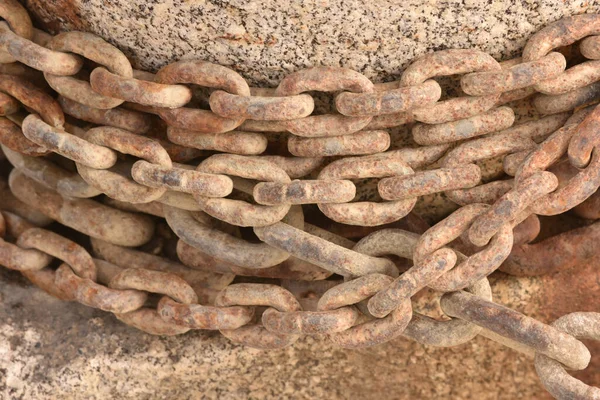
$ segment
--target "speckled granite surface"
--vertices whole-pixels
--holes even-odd
[[[308,0],[296,1],[260,0],[23,0],[50,29],[77,29],[95,32],[125,51],[139,68],[153,70],[171,61],[182,59],[204,59],[234,68],[254,84],[276,85],[285,74],[298,69],[317,65],[344,66],[361,72],[374,81],[390,80],[398,76],[412,59],[426,52],[448,48],[478,48],[502,60],[516,55],[530,35],[548,23],[567,15],[600,10],[598,1],[580,0],[515,1],[511,0]]]
[[[80,305],[60,302],[31,287],[17,274],[1,270],[0,278],[0,397],[4,399],[100,399],[113,398],[136,399],[194,399],[198,398],[223,399],[279,399],[283,398],[306,399],[405,398],[436,399],[544,399],[544,393],[535,375],[532,360],[480,337],[460,347],[445,349],[427,347],[402,339],[375,348],[359,351],[337,349],[318,339],[306,338],[283,350],[264,352],[233,345],[217,333],[192,332],[175,338],[159,338],[144,334],[122,324],[109,314]],[[530,294],[523,290],[521,300],[527,301]]]
[[[540,385],[530,358],[482,337],[455,348],[437,348],[425,346],[400,338],[383,345],[359,351],[338,349],[317,338],[304,338],[287,349],[263,352],[231,344],[217,333],[197,331],[173,338],[154,337],[125,326],[109,314],[73,303],[63,303],[30,286],[18,273],[0,269],[0,399],[195,399],[199,398],[218,399],[322,399],[528,399],[545,400],[550,398]],[[568,312],[597,310],[600,306],[600,273],[596,266],[600,259],[596,258],[576,269],[545,278],[515,278],[500,274],[492,279],[494,300],[547,323]],[[587,342],[593,355],[592,364],[576,376],[590,384],[600,385],[600,343]]]

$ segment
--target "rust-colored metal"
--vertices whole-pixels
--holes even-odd
[[[17,170],[13,170],[9,178],[9,184],[12,192],[20,200],[61,223],[87,235],[125,246],[140,246],[151,239],[154,229],[154,223],[147,217],[140,215],[123,212],[103,205],[93,200],[66,198],[25,176]]]
[[[327,216],[335,221],[351,225],[373,226],[385,224],[399,220],[410,212],[416,203],[416,197],[381,203],[369,202],[365,201],[361,202],[333,204],[319,204],[319,209]],[[318,178],[322,180],[343,179],[349,179],[380,178],[392,176],[407,176],[414,172],[403,159],[402,154],[397,152],[362,157],[346,158],[330,163],[320,173]]]
[[[36,114],[30,114],[23,122],[23,133],[28,139],[41,146],[74,161],[92,168],[103,169],[112,167],[115,163],[117,159],[116,153],[108,148],[96,145],[69,133],[61,129],[53,127],[42,120]]]
[[[282,348],[295,342],[301,334],[322,335],[338,346],[363,349],[402,336],[433,346],[456,346],[481,335],[532,355],[537,352],[539,374],[552,393],[562,397],[597,396],[597,392],[570,378],[561,367],[584,368],[590,356],[574,336],[591,334],[580,326],[595,327],[598,315],[574,315],[558,330],[493,303],[487,276],[498,268],[520,276],[556,272],[568,278],[565,285],[548,275],[539,278],[547,307],[542,319],[553,319],[583,299],[586,312],[593,306],[593,270],[560,272],[596,255],[597,223],[534,242],[540,232],[540,215],[555,215],[571,209],[589,219],[599,217],[600,158],[596,104],[600,97],[597,64],[600,54],[600,15],[568,16],[537,33],[528,43],[523,55],[500,64],[481,51],[462,49],[443,50],[424,55],[407,68],[399,81],[375,85],[359,72],[337,67],[318,67],[297,71],[284,78],[276,89],[250,88],[244,78],[229,68],[197,60],[173,62],[154,74],[133,69],[122,52],[92,33],[70,32],[54,36],[33,29],[24,9],[13,0],[0,0],[0,63],[0,92],[0,159],[14,165],[8,183],[0,178],[0,262],[14,268],[50,294],[114,313],[123,322],[153,335],[178,335],[193,329],[217,329],[235,342],[262,349]],[[441,192],[462,207],[431,228],[412,211],[420,196]],[[78,231],[102,260],[95,259],[71,239],[33,225],[52,227],[53,220]],[[461,84],[467,96],[440,100],[442,89],[432,78],[462,74]],[[591,59],[565,69],[565,56],[550,51],[581,39],[581,54]],[[548,116],[519,113],[520,125],[512,126],[516,114],[503,104],[523,99]],[[330,113],[316,114],[312,91],[336,92]],[[407,145],[405,133],[411,127],[418,146]],[[91,75],[81,70],[84,58],[93,62]],[[155,308],[147,293],[164,294]],[[187,85],[200,85],[211,90],[194,93]],[[431,289],[443,291],[441,309]],[[57,103],[49,94],[51,86],[61,94]],[[66,262],[55,271],[52,256]],[[433,309],[437,319],[418,313]],[[499,163],[514,179],[503,178]],[[88,199],[106,193],[99,202]]]
[[[413,137],[416,142],[421,145],[436,145],[454,142],[479,136],[492,132],[509,128],[514,122],[514,113],[511,108],[503,106],[475,116],[442,124],[433,125],[417,124],[412,130]]]
[[[30,40],[33,38],[33,26],[27,10],[16,0],[4,0],[0,5],[0,17],[6,21],[10,27],[17,35]]]
[[[261,133],[234,131],[223,133],[201,133],[191,130],[169,127],[167,133],[169,140],[174,143],[187,147],[191,147],[202,150],[210,150],[243,155],[255,155],[263,153],[266,150],[268,142],[266,137]]]
[[[106,68],[111,72],[127,78],[132,78],[133,71],[128,59],[121,51],[94,34],[85,32],[70,31],[72,32],[64,32],[52,37],[47,46],[54,51],[73,53],[80,55]],[[82,81],[72,77],[59,76],[49,73],[45,73],[46,80],[51,87],[63,96],[86,106],[101,109],[110,109],[122,104],[123,100],[100,95],[93,90],[88,82]]]
[[[340,113],[347,116],[360,117],[398,113],[407,111],[416,108],[424,107],[435,103],[441,96],[441,88],[438,83],[432,80],[428,80],[418,85],[403,87],[387,90],[378,90],[368,93],[358,93],[344,92],[337,96],[335,101],[336,107]]]
[[[206,288],[220,290],[226,287],[233,281],[234,275],[230,274],[216,273],[198,269],[193,269],[179,263],[158,256],[122,246],[118,246],[102,240],[91,238],[92,247],[95,254],[110,263],[123,268],[134,269],[132,268],[165,272],[177,276],[181,278],[194,288]],[[115,276],[111,276],[107,279],[108,283]]]
[[[313,335],[330,334],[345,331],[352,327],[358,317],[358,311],[351,307],[345,307],[334,310],[326,311],[302,311],[282,312],[278,311],[273,308],[267,309],[262,316],[262,322],[265,328],[272,332],[283,334],[300,334]]]
[[[78,119],[100,125],[105,125],[123,129],[139,134],[146,134],[151,128],[152,123],[149,115],[142,113],[121,108],[112,108],[107,110],[84,105],[59,95],[58,101],[65,113]]]
[[[573,166],[580,168],[584,168],[589,164],[592,157],[592,153],[596,146],[600,145],[600,135],[599,131],[600,127],[600,109],[596,106],[575,129],[574,133],[569,142],[568,151],[569,160]]]
[[[570,116],[566,113],[561,113],[516,125],[502,131],[496,132],[484,138],[479,138],[462,143],[447,153],[443,161],[444,166],[451,167],[455,167],[488,159],[499,156],[536,148],[536,142],[546,137],[562,127]]]
[[[203,211],[212,216],[228,223],[239,226],[263,226],[272,224],[283,219],[290,209],[290,204],[283,204],[271,206],[254,205],[240,200],[208,198],[194,193],[194,198],[199,202]],[[207,173],[231,175],[247,179],[252,179],[286,184],[291,182],[290,178],[282,169],[267,161],[242,156],[221,154],[212,156],[205,160],[198,166],[197,171]]]
[[[20,247],[26,249],[35,249],[59,259],[69,265],[78,276],[84,279],[95,281],[97,275],[96,266],[90,255],[82,246],[55,233],[41,228],[32,228],[24,232],[18,237],[17,244]]]
[[[56,271],[55,278],[55,282],[58,288],[67,293],[71,294],[79,302],[85,305],[103,310],[120,314],[136,310],[142,307],[147,298],[147,293],[134,290],[119,290],[111,289],[96,283],[91,280],[78,277],[67,264],[62,264]]]
[[[230,194],[233,189],[233,184],[232,179],[224,175],[203,173],[196,171],[190,166],[174,163],[172,168],[167,167],[141,160],[134,164],[131,171],[133,179],[137,182],[146,186],[155,187],[160,187],[176,191],[187,193],[197,193],[200,195],[208,197],[224,197]]]
[[[147,203],[158,199],[166,192],[165,188],[150,187],[136,183],[119,172],[123,165],[127,171],[131,168],[128,162],[117,162],[114,169],[101,169],[89,167],[83,164],[77,163],[77,169],[82,178],[92,186],[114,199],[132,203]],[[172,162],[166,151],[157,141],[114,127],[98,127],[88,130],[85,134],[85,140],[94,145],[110,148],[123,154],[128,154],[142,158],[154,164],[167,168],[172,168]]]
[[[190,89],[182,85],[169,85],[152,82],[134,78],[123,77],[113,73],[102,67],[96,67],[90,75],[90,84],[93,90],[101,95],[149,106],[172,108],[181,107],[190,101],[192,94]]]
[[[234,119],[247,118],[254,120],[269,121],[273,120],[282,121],[292,120],[306,117],[312,113],[314,108],[314,100],[310,95],[302,94],[294,96],[276,97],[246,96],[235,95],[224,91],[214,91],[210,97],[210,106],[212,111],[222,117]]]
[[[563,94],[588,85],[600,80],[600,73],[597,72],[600,65],[599,61],[588,61],[574,66],[568,69],[563,73],[552,79],[537,83],[535,89],[539,92],[551,95]]]
[[[390,137],[388,133],[384,131],[363,131],[355,133],[341,136],[336,136],[317,138],[310,138],[290,137],[288,140],[288,150],[294,155],[300,157],[321,157],[358,155],[379,153],[388,149],[390,145]]]
[[[157,310],[160,316],[163,320],[193,329],[219,330],[224,329],[236,329],[250,322],[253,316],[254,312],[253,308],[239,306],[225,307],[208,306],[197,304],[185,304],[179,303],[166,296],[158,302]]]
[[[355,252],[306,232],[282,222],[278,222],[272,225],[253,228],[256,235],[264,242],[276,248],[281,249],[296,257],[312,263],[326,269],[344,276],[359,276],[371,273],[382,273],[394,276],[398,274],[397,268],[390,260],[368,256]]]
[[[16,113],[20,108],[20,104],[17,100],[10,96],[4,93],[0,93],[0,115],[4,116]]]
[[[554,396],[559,399],[585,399],[596,400],[600,399],[600,388],[590,386],[579,380],[571,376],[560,362],[555,360],[540,352],[535,355],[535,368],[540,379],[545,388]],[[579,312],[568,314],[554,321],[551,326],[560,330],[578,339],[600,340],[600,314],[589,312],[587,313]]]
[[[81,58],[77,56],[51,50],[19,35],[14,33],[6,22],[2,21],[0,24],[0,45],[13,59],[40,71],[51,73],[57,75],[71,75],[75,74],[81,69],[83,62]]]
[[[409,86],[419,84],[433,77],[469,73],[479,71],[496,71],[501,69],[500,64],[488,55],[480,51],[465,49],[450,49],[435,52],[423,56],[414,61],[403,73],[400,82],[402,86]],[[491,109],[496,103],[499,97],[495,95],[487,97],[465,98],[457,98],[439,102],[432,106],[412,111],[413,116],[419,121],[432,124],[444,123],[474,116]]]
[[[599,36],[595,35],[593,36],[589,36],[582,40],[579,44],[579,50],[583,56],[589,59],[596,60],[600,59],[600,41]]]
[[[435,281],[428,284],[435,290],[447,292],[463,289],[493,272],[509,256],[513,241],[512,227],[505,222],[486,247],[472,255]],[[461,208],[428,230],[419,240],[415,249],[414,260],[417,265],[429,255],[461,236],[479,216],[484,214],[490,207],[483,204],[471,204]]]
[[[535,61],[525,62],[497,72],[481,72],[468,74],[462,77],[461,82],[461,87],[465,93],[474,96],[481,96],[500,93],[523,88],[534,85],[541,82],[556,78],[561,73],[566,69],[566,59],[561,53],[553,52]]]
[[[419,171],[411,175],[406,175],[381,179],[378,184],[378,192],[384,200],[394,200],[407,199],[434,193],[472,187],[478,184],[481,179],[481,170],[476,164],[467,164],[451,168],[442,168],[433,170]]]
[[[290,255],[286,252],[270,246],[264,243],[251,243],[235,237],[231,235],[200,223],[187,211],[165,206],[164,209],[166,220],[177,236],[191,246],[199,249],[209,255],[234,264],[249,268],[265,268],[274,266],[286,260]]]
[[[221,291],[215,300],[215,305],[220,307],[237,306],[267,306],[273,309],[283,312],[290,312],[299,311],[302,309],[300,304],[293,294],[279,286],[267,284],[256,284],[248,283],[246,284],[237,284],[231,285]],[[233,342],[260,349],[276,349],[286,347],[294,343],[300,337],[297,335],[289,335],[270,332],[260,325],[256,324],[251,324],[235,329],[225,330],[221,330],[221,333]]]
[[[519,214],[541,197],[555,190],[558,186],[558,180],[555,175],[549,172],[543,171],[529,177],[516,185],[514,189],[508,192],[495,202],[490,209],[481,214],[472,224],[468,232],[468,236],[470,241],[477,246],[485,246],[493,236],[500,230],[503,225],[512,221],[517,218]]]
[[[539,94],[533,99],[533,103],[537,111],[542,114],[553,114],[568,111],[596,102],[600,97],[600,82],[596,82],[562,94],[553,95]]]
[[[129,268],[123,270],[111,279],[108,286],[113,289],[125,290],[130,289],[155,293],[163,294],[180,303],[187,304],[198,303],[198,297],[191,286],[183,279],[175,275],[168,272],[157,271],[135,268]]]
[[[281,183],[261,182],[255,186],[253,196],[257,203],[265,205],[290,204],[342,203],[349,202],[353,200],[356,194],[356,187],[350,180],[295,180],[287,184]]]
[[[87,198],[94,197],[100,194],[100,191],[92,187],[83,180],[79,174],[63,169],[46,158],[38,157],[31,157],[11,150],[2,146],[2,150],[11,164],[25,175],[47,187],[56,191],[66,196],[78,198]]]
[[[48,124],[54,127],[62,128],[65,122],[63,112],[60,106],[52,97],[29,81],[25,78],[12,75],[1,74],[0,77],[0,91],[13,97],[25,106],[37,112],[41,118]]]
[[[591,357],[589,352],[585,345],[573,337],[540,322],[501,305],[487,301],[464,291],[445,294],[441,300],[442,309],[449,315],[470,321],[503,336],[523,344],[534,349],[539,352],[559,361],[569,367],[575,369],[584,369],[588,364]]]
[[[582,14],[563,18],[547,26],[529,38],[522,53],[522,57],[525,62],[539,59],[547,54],[553,49],[571,44],[587,36],[600,33],[600,17],[596,14]]]
[[[6,118],[0,116],[0,144],[14,151],[24,155],[37,157],[38,156],[42,156],[48,154],[50,151],[26,138],[23,134],[21,129],[17,124]]]

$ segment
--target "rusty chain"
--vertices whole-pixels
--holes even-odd
[[[499,269],[515,275],[535,275],[574,265],[590,249],[569,245],[569,238],[587,235],[594,225],[531,245],[540,230],[537,215],[556,215],[572,209],[589,218],[600,219],[600,106],[600,29],[600,14],[565,17],[534,34],[525,46],[522,57],[500,63],[479,50],[455,49],[438,51],[416,59],[395,82],[375,84],[358,72],[338,67],[314,67],[288,74],[276,88],[253,88],[231,68],[197,60],[177,61],[153,73],[135,70],[120,50],[92,33],[66,32],[52,37],[34,28],[25,9],[15,0],[0,0],[0,152],[13,167],[6,181],[0,180],[0,265],[18,271],[51,295],[113,313],[120,321],[154,335],[180,335],[192,329],[215,329],[234,342],[265,350],[291,345],[302,335],[324,335],[340,347],[357,348],[375,345],[402,336],[434,346],[454,346],[481,335],[535,355],[535,366],[544,385],[557,398],[600,398],[600,391],[570,377],[563,368],[586,369],[591,355],[579,338],[600,339],[600,313],[573,313],[547,325],[493,302],[487,276]],[[461,207],[434,226],[415,233],[395,227],[410,218],[419,197],[442,192]],[[440,321],[413,310],[412,298],[425,287],[441,292],[438,301],[447,320]],[[528,100],[542,117],[518,125],[510,102]],[[506,174],[515,179],[489,180],[483,176],[481,162],[501,157]],[[388,129],[412,123],[412,146],[397,146]],[[462,97],[443,97],[440,77],[459,75]],[[573,66],[559,50],[577,42],[585,61]],[[53,220],[84,235],[88,240],[76,240],[48,229]],[[332,108],[326,112],[317,108],[314,97],[333,93]],[[360,188],[375,179],[374,193],[365,198]],[[548,250],[557,253],[550,264],[541,261]],[[357,231],[358,243],[338,233]],[[143,250],[152,245],[156,254]]]

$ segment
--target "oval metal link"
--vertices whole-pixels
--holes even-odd
[[[208,306],[197,304],[185,304],[179,303],[166,296],[159,301],[157,308],[158,313],[163,320],[194,329],[220,330],[223,329],[236,329],[250,322],[253,316],[254,312],[253,308],[237,306],[227,307],[222,307]]]
[[[336,97],[335,101],[336,107],[340,113],[347,116],[358,117],[372,116],[390,114],[405,112],[415,108],[419,108],[430,105],[438,101],[441,96],[441,88],[438,83],[432,80],[428,80],[420,84],[412,86],[381,90],[376,89],[374,92],[366,93],[359,93],[343,92]]]
[[[198,60],[190,60],[172,63],[160,69],[155,77],[155,81],[166,84],[193,84],[206,87],[220,89],[238,96],[250,96],[250,88],[244,79],[236,72],[226,67]],[[159,112],[160,116],[168,122],[175,122],[175,127],[206,133],[221,133],[233,130],[244,121],[244,117],[230,118],[217,115],[211,111],[188,108],[178,110]]]
[[[83,247],[76,243],[51,231],[40,228],[33,228],[25,231],[18,237],[17,244],[20,247],[26,249],[35,249],[59,259],[70,266],[77,275],[82,278],[96,281],[97,275],[96,266],[91,256]]]
[[[165,193],[166,189],[142,185],[119,173],[119,165],[125,165],[129,170],[129,164],[116,163],[115,168],[106,169],[93,168],[77,162],[77,170],[84,180],[110,197],[119,200],[132,203],[147,203],[158,199]],[[156,141],[118,128],[110,127],[99,127],[88,130],[85,134],[85,140],[92,144],[117,151],[123,154],[128,154],[145,159],[150,162],[166,168],[172,168],[172,161],[163,147]]]
[[[555,78],[565,70],[566,66],[566,59],[561,53],[553,52],[541,58],[528,62],[524,62],[498,72],[478,72],[465,75],[461,79],[461,87],[466,94],[477,96],[481,96],[500,93],[523,88],[551,79]]]
[[[42,156],[47,154],[51,151],[43,147],[38,145],[25,137],[22,132],[21,127],[7,118],[0,117],[0,144],[4,147],[24,155],[36,157]]]
[[[478,50],[456,49],[438,51],[422,56],[409,65],[402,75],[400,81],[402,86],[408,86],[420,84],[430,78],[444,76],[482,71],[497,71],[501,69],[500,64],[489,55]],[[414,117],[419,121],[427,123],[443,123],[466,118],[482,113],[492,108],[498,100],[499,96],[493,95],[487,97],[469,98],[461,97],[438,102],[434,105],[411,111]]]
[[[198,201],[203,211],[212,216],[236,226],[263,226],[272,224],[283,219],[290,209],[290,205],[283,204],[274,206],[267,206],[251,204],[244,201],[221,198],[210,198],[194,193],[194,198]],[[267,161],[235,155],[219,154],[210,157],[202,162],[197,168],[198,172],[229,175],[262,181],[282,183],[292,182],[285,172],[274,164]]]
[[[76,162],[87,166],[91,168],[104,169],[112,167],[117,160],[117,156],[115,152],[105,147],[93,144],[68,132],[63,129],[53,127],[40,119],[36,114],[30,114],[23,122],[23,133],[28,139],[41,146]]]
[[[220,307],[235,306],[266,306],[282,312],[292,312],[302,310],[301,306],[297,299],[287,290],[279,286],[266,284],[241,283],[228,286],[220,292],[215,300],[215,305]],[[232,330],[221,330],[222,334],[235,343],[243,344],[247,346],[262,349],[277,349],[286,347],[294,343],[300,337],[297,335],[289,335],[274,333],[267,330],[261,325],[256,324],[252,325],[248,325]]]
[[[102,109],[89,107],[71,100],[65,97],[59,96],[58,101],[65,113],[78,119],[100,125],[105,125],[123,129],[142,135],[148,133],[152,126],[152,122],[150,116],[146,114],[121,108]]]
[[[95,189],[82,179],[80,175],[74,172],[67,171],[45,158],[39,157],[31,157],[17,152],[2,146],[2,150],[10,163],[24,174],[30,178],[57,192],[66,196],[78,198],[87,198],[94,197],[102,193],[99,190]]]
[[[135,290],[115,290],[96,283],[91,280],[78,277],[67,264],[63,264],[56,270],[55,277],[55,282],[58,288],[67,293],[72,294],[75,300],[87,306],[119,314],[134,311],[142,307],[147,299],[147,293]]]
[[[209,101],[210,105],[212,111],[222,117],[226,118],[235,119],[246,118],[254,120],[269,121],[284,121],[297,119],[306,117],[312,113],[314,108],[314,100],[310,95],[304,94],[293,96],[276,97],[254,96],[242,96],[229,93],[222,91],[216,91],[211,94]]]
[[[344,307],[335,310],[323,311],[303,311],[281,312],[271,308],[267,309],[262,316],[262,322],[265,328],[272,332],[282,334],[300,334],[313,335],[330,334],[345,331],[354,325],[359,313],[352,307]]]
[[[329,92],[342,90],[358,93],[369,93],[374,91],[374,84],[360,73],[346,68],[334,67],[314,67],[301,70],[288,75],[280,82],[276,90],[276,95],[281,96],[297,95],[309,91],[318,91]],[[372,117],[351,117],[334,114],[326,115],[312,115],[302,118],[284,122],[285,129],[296,135],[307,137],[322,137],[346,135],[360,131],[371,121]]]
[[[236,131],[232,131],[224,133],[200,133],[196,131],[171,127],[167,128],[167,135],[170,141],[177,144],[202,150],[211,150],[241,155],[255,155],[263,153],[266,150],[268,142],[266,136],[260,133]]]
[[[265,268],[274,266],[284,261],[290,257],[289,253],[262,243],[250,243],[226,233],[202,224],[195,219],[190,212],[172,207],[165,206],[164,210],[166,221],[180,239],[204,252],[209,255],[237,265],[249,268]]]
[[[197,193],[200,195],[208,197],[224,197],[230,194],[233,188],[233,182],[228,176],[224,175],[203,173],[196,171],[194,167],[182,164],[173,163],[173,167],[171,168],[141,160],[134,164],[131,171],[133,179],[137,182],[146,186],[161,188],[187,193]]]
[[[84,63],[80,57],[70,54],[54,51],[44,47],[38,44],[33,41],[20,36],[12,31],[6,22],[0,20],[0,46],[4,49],[16,60],[37,70],[51,73],[57,75],[72,75],[78,73]]]
[[[390,135],[385,131],[361,131],[359,132],[338,136],[311,138],[303,138],[295,136],[289,137],[288,142],[288,149],[291,154],[300,157],[313,157],[358,155],[379,153],[388,149],[391,141]]]
[[[600,388],[590,386],[579,380],[573,377],[566,371],[564,366],[558,361],[538,351],[535,356],[535,366],[537,374],[545,388],[557,399],[583,399],[596,400],[600,399]],[[565,333],[578,339],[600,340],[600,314],[589,312],[587,313],[579,312],[565,315],[552,323],[551,326]]]
[[[61,223],[87,235],[108,241],[112,243],[127,246],[140,246],[151,240],[154,230],[154,222],[149,218],[141,215],[124,212],[114,209],[88,199],[81,199],[67,198],[52,190],[47,188],[22,174],[14,168],[9,177],[9,184],[12,192],[20,200]],[[102,224],[97,223],[102,220]]]
[[[53,127],[62,128],[65,122],[64,115],[59,104],[48,94],[25,78],[12,75],[1,74],[0,77],[0,91],[9,95],[15,98],[22,104],[38,113],[45,122]]]
[[[93,61],[98,64],[107,68],[111,72],[126,78],[132,78],[133,72],[130,62],[124,54],[118,49],[94,34],[86,32],[71,31],[61,33],[53,37],[47,45],[49,49],[62,52],[74,53]],[[65,77],[46,72],[44,76],[49,85],[61,95],[72,100],[87,106],[99,109],[110,109],[122,104],[123,100],[100,95],[93,90],[88,82],[71,77]]]
[[[319,209],[330,218],[338,222],[353,225],[374,226],[397,221],[409,213],[415,205],[417,198],[412,198],[381,203],[369,202],[362,202],[331,204],[319,203]],[[378,154],[373,156],[346,158],[333,162],[325,167],[319,174],[318,179],[328,180],[333,179],[350,179],[381,178],[402,175],[410,175],[414,171],[402,159],[401,153],[395,153],[388,155],[383,155]],[[387,164],[381,161],[385,156],[389,157]]]
[[[415,125],[412,130],[413,138],[415,142],[421,145],[435,145],[448,143],[471,138],[500,130],[506,129],[512,126],[515,118],[514,111],[508,107],[503,106],[484,113],[456,121],[433,125],[419,124]]]
[[[523,50],[522,57],[525,62],[537,60],[543,57],[553,49],[571,44],[587,36],[600,34],[600,15],[596,14],[582,14],[563,18],[548,25],[529,38]]]
[[[113,73],[102,67],[96,67],[90,75],[90,84],[93,90],[101,95],[149,106],[172,108],[182,107],[191,100],[192,94],[190,89],[182,85],[172,85],[157,83],[140,79],[123,77]]]
[[[198,303],[198,297],[191,286],[183,279],[176,275],[169,272],[155,271],[143,269],[128,268],[124,269],[111,279],[108,285],[109,288],[121,290],[131,289],[135,290],[161,294],[168,296],[180,303],[187,304]]]
[[[512,190],[505,194],[499,199],[486,211],[474,220],[468,232],[468,236],[470,241],[477,246],[485,246],[490,240],[501,228],[504,224],[509,223],[517,218],[519,214],[526,210],[532,204],[542,197],[555,190],[558,186],[558,180],[555,175],[549,172],[541,172],[531,176],[515,185]]]
[[[460,290],[487,276],[499,267],[504,260],[509,256],[513,241],[512,226],[508,224],[504,224],[486,247],[472,255],[436,280],[427,285],[433,289],[446,292]],[[482,204],[472,204],[463,207],[435,225],[421,236],[414,251],[414,260],[417,265],[421,263],[424,258],[461,236],[472,224],[478,217],[488,210],[489,206]]]
[[[554,114],[572,110],[591,103],[595,103],[600,97],[600,82],[596,82],[591,84],[571,91],[566,93],[554,95],[537,94],[533,100],[533,103],[537,111],[542,114]]]
[[[378,186],[378,192],[383,200],[402,200],[450,190],[454,190],[473,187],[479,183],[481,179],[481,170],[477,165],[471,164],[466,164],[452,168],[441,168],[432,170],[418,171],[408,175],[385,178],[379,181]]]
[[[559,330],[501,305],[487,301],[464,291],[445,294],[442,298],[441,305],[443,310],[449,315],[469,321],[492,331],[500,335],[526,345],[545,355],[558,360],[571,368],[582,369],[588,365],[591,356],[585,345],[570,335],[566,334]],[[513,321],[506,325],[505,321]]]
[[[306,232],[282,222],[280,222],[267,226],[253,228],[260,240],[271,246],[283,250],[296,257],[343,276],[359,276],[374,273],[381,273],[397,277],[398,271],[394,263],[386,259],[366,256],[324,239]]]
[[[260,182],[254,188],[253,197],[257,203],[265,205],[292,204],[341,203],[349,202],[353,200],[356,194],[356,187],[350,180],[295,180],[288,183]]]
[[[564,71],[563,73],[552,79],[546,80],[535,85],[535,89],[539,92],[551,95],[563,94],[588,85],[600,80],[600,62],[596,61],[587,61],[572,67]]]

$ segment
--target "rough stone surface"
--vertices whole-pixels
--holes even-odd
[[[17,273],[0,269],[0,397],[9,399],[84,398],[88,399],[121,398],[149,399],[160,398],[213,398],[226,399],[249,398],[291,398],[372,399],[384,397],[395,399],[418,398],[455,399],[550,399],[535,374],[532,360],[526,356],[481,337],[455,348],[437,348],[425,346],[401,338],[380,346],[359,351],[336,349],[320,338],[304,338],[288,349],[264,352],[234,345],[215,332],[197,331],[173,338],[153,337],[122,324],[109,314],[80,305],[58,301],[31,286]],[[595,259],[568,272],[545,278],[516,279],[499,273],[493,280],[494,300],[548,323],[564,312],[599,310],[600,287],[596,283],[600,278]],[[577,376],[590,384],[600,384],[600,346],[592,343],[593,364]]]
[[[283,76],[298,69],[320,65],[348,67],[361,72],[374,81],[394,80],[415,57],[432,51],[450,48],[474,48],[482,50],[499,59],[508,59],[518,54],[529,36],[547,24],[564,16],[600,10],[600,3],[586,0],[565,1],[461,0],[379,0],[375,1],[345,0],[314,0],[283,2],[275,0],[24,0],[27,7],[38,15],[38,20],[51,30],[81,30],[94,32],[124,50],[138,69],[154,70],[172,61],[183,59],[203,59],[232,67],[254,84],[275,86]]]

